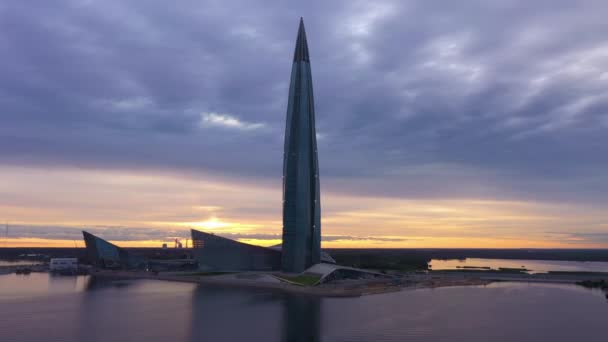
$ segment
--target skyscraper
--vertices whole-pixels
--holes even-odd
[[[301,18],[297,37],[292,67],[287,110],[283,165],[283,236],[281,245],[269,247],[253,246],[209,233],[192,230],[193,254],[201,271],[222,271],[227,272],[250,271],[276,271],[280,268],[285,272],[299,273],[318,263],[326,263],[335,264],[335,260],[321,249],[320,194],[314,103],[310,60],[303,20]],[[129,266],[137,260],[126,254],[126,250],[114,246],[88,233],[83,232],[88,254],[97,265],[114,267],[115,263],[123,267]]]
[[[315,124],[315,116],[311,69],[309,54],[303,20],[301,18],[297,37],[291,75],[286,123],[283,172],[283,223],[282,268],[284,272],[301,272],[312,265],[320,262],[321,253],[320,248],[321,227],[320,222],[320,189]]]

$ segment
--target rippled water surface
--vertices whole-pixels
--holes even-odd
[[[481,287],[462,287],[416,290],[356,298],[321,298],[278,294],[266,291],[234,290],[201,287],[193,284],[146,280],[128,281],[109,281],[85,277],[52,277],[46,274],[32,274],[28,276],[14,275],[0,275],[0,341],[311,341],[569,341],[602,340],[607,336],[608,306],[603,293],[574,286],[504,283]]]

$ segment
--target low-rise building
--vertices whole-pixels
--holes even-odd
[[[50,271],[76,271],[78,268],[78,259],[76,258],[54,258],[50,259],[49,267]]]

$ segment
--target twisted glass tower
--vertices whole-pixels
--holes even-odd
[[[303,20],[301,19],[298,32],[291,74],[286,123],[283,172],[283,238],[281,266],[284,272],[301,272],[314,264],[319,263],[321,254],[320,247],[321,228],[320,223],[320,189],[315,124],[315,117],[312,80],[309,54]]]

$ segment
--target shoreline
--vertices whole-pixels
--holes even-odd
[[[156,275],[142,272],[104,271],[93,272],[90,276],[97,276],[105,278],[130,279],[148,279],[192,283],[208,286],[216,286],[236,288],[252,288],[281,291],[281,292],[326,297],[353,297],[396,292],[404,290],[428,289],[457,286],[475,286],[486,285],[497,282],[551,283],[556,284],[574,284],[586,280],[608,279],[608,275],[583,275],[573,274],[569,275],[533,274],[502,274],[498,272],[490,274],[474,274],[468,272],[448,273],[432,272],[424,274],[405,274],[401,277],[388,281],[369,280],[357,281],[345,281],[314,286],[301,286],[279,281],[274,282],[256,280],[250,277],[238,278],[234,276],[217,275],[209,276],[193,276],[174,274],[162,274]],[[262,274],[267,277],[275,277],[271,274]],[[260,275],[252,273],[251,277]]]
[[[575,284],[586,281],[608,280],[608,273],[587,273],[583,274],[574,272],[542,273],[535,274],[485,271],[432,271],[425,273],[409,273],[397,274],[391,279],[355,280],[346,280],[312,286],[299,285],[282,280],[275,273],[249,272],[215,275],[206,275],[168,272],[156,274],[140,271],[100,270],[91,270],[89,276],[111,279],[145,279],[200,284],[205,286],[239,288],[248,288],[269,290],[295,294],[325,297],[353,297],[396,292],[404,290],[428,289],[457,286],[475,286],[486,285],[497,282],[543,283],[562,284]],[[15,267],[0,267],[0,275],[13,273]],[[39,265],[31,271],[36,272],[49,272],[43,265]]]
[[[155,275],[143,272],[105,271],[92,272],[90,275],[96,277],[122,279],[131,279],[135,280],[140,279],[168,281],[190,283],[198,284],[206,286],[238,288],[252,288],[278,291],[288,293],[326,297],[357,297],[369,294],[395,292],[401,290],[395,286],[384,286],[380,289],[375,286],[363,288],[359,287],[354,288],[317,286],[312,287],[296,285],[277,280],[276,282],[265,281],[261,281],[250,279],[238,279],[221,275],[215,276],[193,276],[174,274],[162,274]]]

